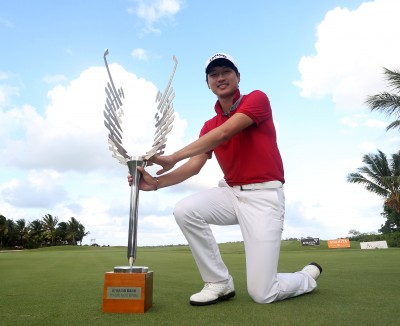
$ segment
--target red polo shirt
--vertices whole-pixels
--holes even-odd
[[[284,171],[281,156],[277,144],[275,127],[273,121],[272,112],[269,100],[266,94],[259,90],[255,90],[247,95],[244,95],[238,107],[233,111],[231,111],[231,116],[237,113],[245,114],[251,118],[254,123],[219,146],[209,153],[211,159],[213,151],[223,172],[226,182],[231,186],[279,180],[284,184]],[[218,101],[215,105],[216,116],[206,122],[200,132],[200,137],[215,128],[219,126],[229,119],[224,113]],[[233,99],[233,103],[240,97],[239,90]]]

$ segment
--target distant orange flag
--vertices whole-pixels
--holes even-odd
[[[350,243],[349,239],[337,239],[333,240],[328,240],[328,248],[350,248]]]

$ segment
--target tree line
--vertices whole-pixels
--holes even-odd
[[[378,149],[376,153],[365,154],[362,161],[365,165],[357,169],[357,171],[347,175],[347,181],[351,183],[360,184],[364,186],[366,190],[371,192],[383,198],[383,209],[381,216],[387,220],[385,222],[378,231],[383,235],[387,235],[391,239],[396,238],[399,247],[400,245],[400,150],[388,156]],[[378,111],[389,116],[393,116],[394,120],[387,126],[386,131],[392,130],[396,130],[400,131],[400,71],[384,69],[385,78],[392,92],[385,91],[367,98],[366,103],[371,111]],[[355,230],[350,230],[354,237],[358,239],[369,235],[367,234],[362,234]]]
[[[58,217],[47,214],[41,219],[37,219],[27,223],[25,219],[21,219],[14,221],[0,214],[0,248],[24,248],[31,249],[45,246],[66,245],[74,245],[81,244],[83,237],[89,234],[81,223],[72,216],[68,222],[59,222]]]

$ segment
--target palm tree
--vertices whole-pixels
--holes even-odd
[[[391,123],[387,126],[386,130],[397,128],[400,130],[400,94],[399,96],[400,88],[400,71],[391,70],[384,68],[385,79],[388,81],[388,85],[392,87],[393,91],[397,91],[397,94],[387,92],[383,92],[375,95],[369,96],[366,101],[369,106],[371,111],[379,111],[389,116],[394,115],[396,120]]]
[[[71,217],[70,221],[67,222],[67,233],[68,237],[72,242],[73,245],[76,245],[77,241],[77,240],[79,237],[79,227],[80,223],[73,217]]]
[[[66,222],[59,222],[55,232],[56,240],[57,244],[59,242],[64,245],[67,244],[67,229],[68,227]]]
[[[0,215],[0,248],[4,247],[3,246],[3,241],[8,233],[8,228],[7,221],[6,217],[1,214]]]
[[[78,231],[78,236],[76,240],[81,243],[79,244],[82,245],[82,243],[83,237],[84,237],[91,233],[89,231],[85,232],[85,227],[81,224],[79,222]]]
[[[378,149],[378,154],[365,154],[362,161],[367,165],[357,169],[358,172],[348,174],[347,179],[348,182],[353,183],[363,184],[367,190],[385,199],[383,204],[399,213],[400,213],[400,150],[397,154],[392,154],[392,161],[389,163],[385,154]]]
[[[42,218],[43,222],[43,227],[50,235],[51,241],[51,245],[54,246],[55,242],[55,235],[56,229],[58,222],[58,217],[54,217],[50,214],[47,214]]]
[[[71,217],[70,221],[67,222],[67,238],[71,241],[74,246],[75,244],[76,246],[77,242],[83,243],[82,242],[83,237],[89,234],[89,231],[85,233],[85,227],[78,221],[73,217]]]
[[[16,244],[17,233],[16,228],[17,230],[17,225],[13,220],[9,219],[7,219],[6,223],[7,233],[5,239],[5,244],[4,242],[5,247],[9,247]]]
[[[384,206],[384,212],[380,215],[386,218],[385,224],[381,225],[381,229],[377,231],[380,232],[384,234],[400,231],[400,213],[387,206]]]
[[[20,219],[16,221],[15,231],[18,237],[18,241],[20,246],[24,246],[26,239],[28,235],[28,228],[27,228],[25,219]]]
[[[43,222],[38,219],[35,220],[29,223],[29,227],[28,225],[30,239],[36,247],[39,246],[41,247],[42,243],[44,230],[43,227]]]

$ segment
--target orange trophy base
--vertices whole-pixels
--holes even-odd
[[[110,313],[144,313],[152,306],[153,300],[153,271],[149,271],[145,273],[119,273],[109,272],[105,273],[103,297],[103,312]]]

